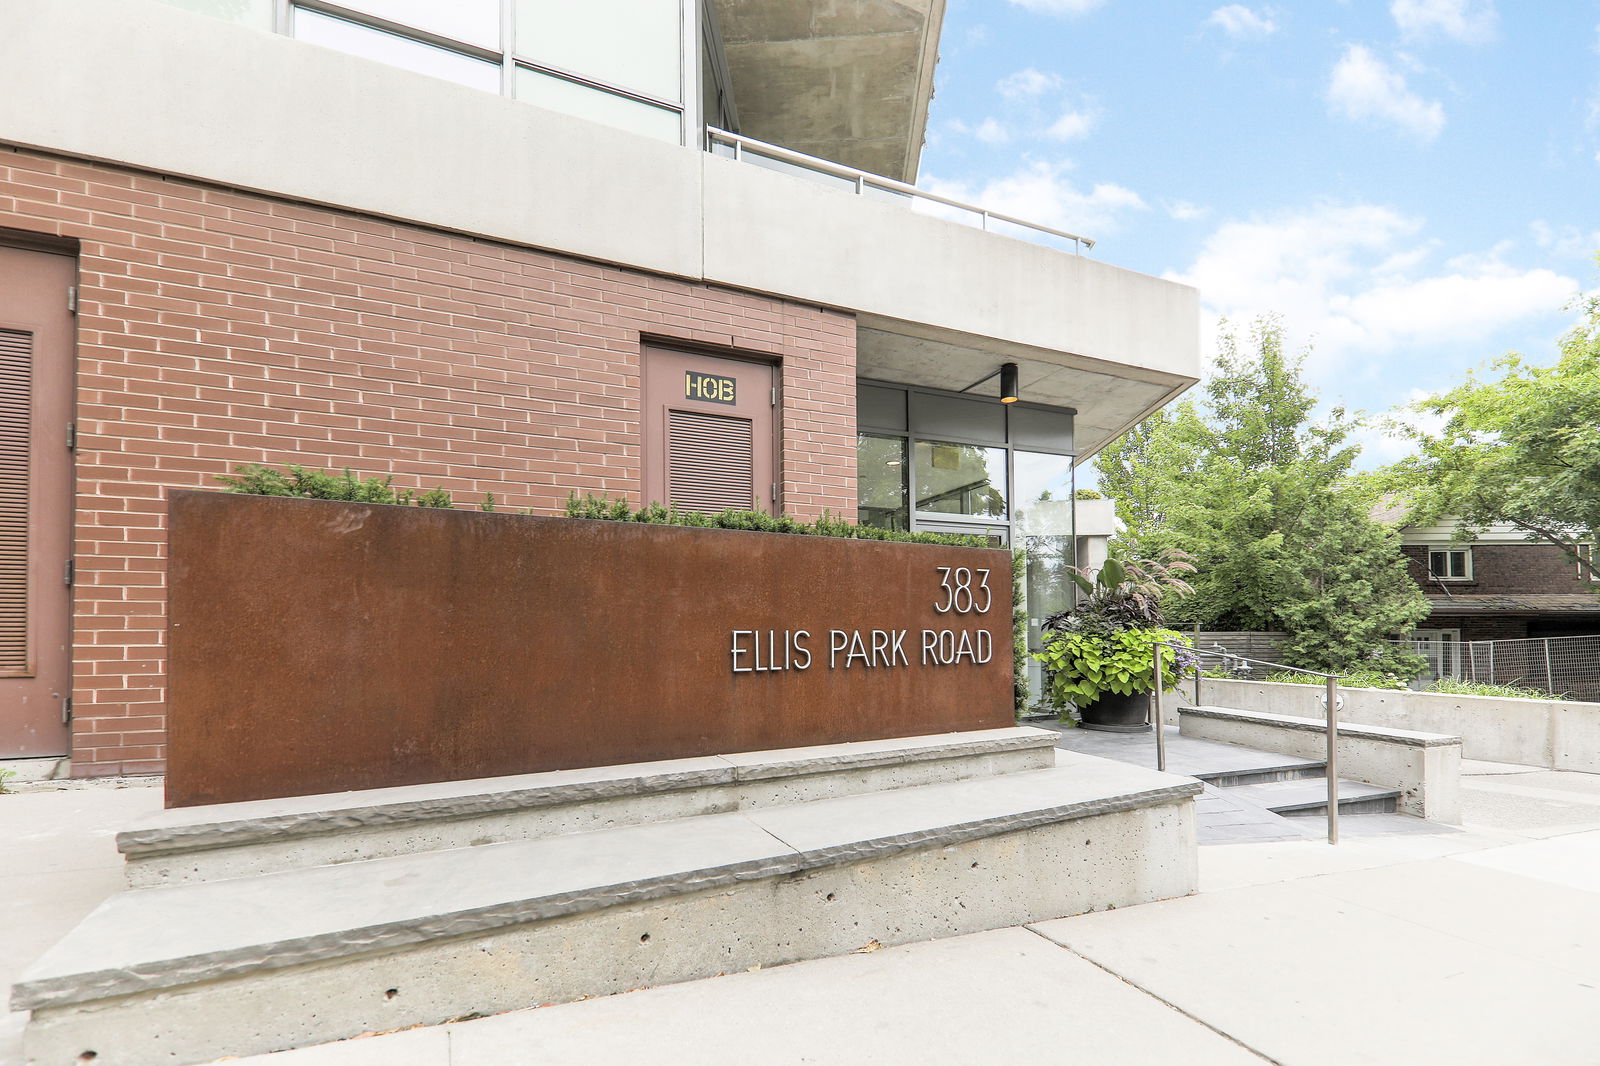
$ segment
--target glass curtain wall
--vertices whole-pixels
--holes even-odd
[[[997,400],[875,382],[858,383],[858,523],[886,529],[966,533],[986,536],[997,546],[1010,546],[1026,551],[1024,592],[1030,650],[1039,650],[1042,621],[1071,605],[1071,586],[1064,569],[1075,563],[1073,410],[1020,404],[1002,405]],[[1034,699],[1042,689],[1039,664],[1030,662],[1030,689]]]
[[[486,91],[507,95],[588,120],[682,144],[691,130],[699,136],[702,11],[698,0],[341,0],[166,0],[175,6],[263,29],[275,29],[295,38]],[[731,114],[731,104],[713,92],[722,119]]]

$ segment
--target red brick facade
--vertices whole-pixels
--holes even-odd
[[[400,487],[444,487],[468,505],[492,491],[502,508],[556,512],[570,490],[611,493],[640,502],[640,338],[769,358],[782,363],[781,500],[786,514],[855,514],[855,323],[847,313],[118,168],[0,148],[0,226],[79,241],[80,307],[78,320],[73,772],[79,776],[160,771],[164,765],[164,493],[169,487],[211,487],[238,464],[254,462],[392,474]]]
[[[1596,584],[1579,574],[1577,565],[1562,549],[1547,543],[1530,542],[1521,544],[1496,544],[1474,543],[1469,546],[1472,556],[1472,579],[1442,582],[1452,592],[1482,595],[1551,594],[1589,593],[1595,590]],[[1429,546],[1408,545],[1402,548],[1407,557],[1410,576],[1428,595],[1442,595],[1439,582],[1428,578],[1427,569]],[[1431,550],[1448,550],[1442,545]]]

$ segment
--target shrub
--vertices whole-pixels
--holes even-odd
[[[654,501],[635,511],[623,497],[612,501],[608,496],[578,495],[572,491],[565,504],[565,515],[570,518],[754,531],[798,535],[828,536],[841,538],[988,548],[987,539],[978,536],[885,530],[874,527],[854,525],[825,511],[821,517],[810,523],[787,516],[775,516],[761,510],[732,510],[710,515],[699,512],[670,509]]]
[[[1438,693],[1477,696],[1549,700],[1567,700],[1568,696],[1548,692],[1537,688],[1487,683],[1455,678],[1439,678],[1428,686],[1426,691]]]
[[[217,479],[226,486],[226,491],[234,493],[384,504],[411,505],[434,508],[452,508],[454,504],[449,494],[442,487],[420,493],[410,489],[394,490],[391,476],[364,478],[345,468],[341,476],[293,465],[289,465],[287,474],[259,464],[247,464],[235,468],[234,476],[222,475]]]
[[[1136,695],[1154,690],[1154,654],[1158,643],[1188,646],[1189,638],[1172,630],[1153,628],[1131,628],[1113,632],[1058,631],[1048,638],[1042,651],[1034,655],[1046,668],[1051,696],[1057,707],[1068,700],[1081,707],[1092,703],[1105,694]],[[1176,689],[1185,670],[1178,650],[1162,648],[1163,691]]]
[[[1337,684],[1342,687],[1402,690],[1410,687],[1406,680],[1395,674],[1376,671],[1359,671],[1338,677]],[[1278,671],[1267,675],[1263,680],[1267,682],[1321,686],[1326,684],[1324,677],[1293,671]]]

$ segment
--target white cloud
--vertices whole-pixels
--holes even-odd
[[[1441,432],[1447,420],[1446,415],[1408,410],[1409,406],[1433,396],[1426,390],[1411,387],[1400,405],[1380,418],[1369,421],[1352,434],[1352,440],[1362,447],[1360,466],[1366,468],[1392,464],[1414,453],[1415,445],[1405,432],[1412,429],[1435,437]]]
[[[1440,35],[1465,43],[1481,43],[1494,38],[1497,22],[1497,15],[1492,0],[1393,0],[1389,9],[1403,37],[1410,40],[1421,40]]]
[[[1061,85],[1061,77],[1053,73],[1041,72],[1035,68],[1029,67],[1011,74],[997,83],[996,89],[1003,96],[1013,99],[1036,97]]]
[[[1575,226],[1552,226],[1543,219],[1534,219],[1533,225],[1527,228],[1533,230],[1533,242],[1550,252],[1566,258],[1577,258],[1592,259],[1600,248],[1600,229],[1585,232]]]
[[[1054,139],[1064,141],[1080,139],[1086,136],[1092,131],[1098,120],[1098,116],[1094,111],[1069,109],[1045,130],[1046,135]]]
[[[1012,4],[1033,12],[1041,14],[1061,16],[1079,16],[1094,10],[1103,4],[1105,0],[1009,0]]]
[[[1544,268],[1520,270],[1505,264],[1501,249],[1456,257],[1429,273],[1426,268],[1430,246],[1419,238],[1423,221],[1374,204],[1332,205],[1220,225],[1205,242],[1190,270],[1174,278],[1199,287],[1211,327],[1219,317],[1240,323],[1268,311],[1281,313],[1297,347],[1315,337],[1315,347],[1308,364],[1322,379],[1350,384],[1348,361],[1436,345],[1471,344],[1500,329],[1558,312],[1579,286],[1574,279]]]
[[[977,139],[987,144],[1001,144],[1009,139],[1009,134],[1002,124],[995,118],[991,117],[983,120],[973,132]]]
[[[1241,4],[1230,4],[1214,10],[1207,19],[1207,24],[1219,27],[1230,37],[1241,40],[1262,39],[1275,33],[1278,27],[1268,8],[1258,13]]]
[[[1171,218],[1180,221],[1195,221],[1209,216],[1211,212],[1210,208],[1202,207],[1187,201],[1178,201],[1163,205]]]
[[[1100,183],[1085,191],[1069,180],[1070,163],[1029,162],[1014,172],[979,184],[930,177],[918,184],[929,191],[1052,228],[1096,238],[1115,229],[1121,217],[1129,212],[1147,210],[1147,205],[1136,192],[1110,183]],[[920,200],[916,207],[943,215],[951,213]]]
[[[1391,68],[1364,46],[1351,44],[1333,69],[1327,94],[1331,112],[1337,116],[1357,121],[1370,120],[1392,123],[1425,141],[1437,137],[1445,122],[1443,107],[1438,101],[1426,101],[1409,89],[1404,76]]]

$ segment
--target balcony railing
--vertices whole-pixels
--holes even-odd
[[[927,191],[908,184],[709,126],[706,130],[706,151],[781,172],[790,173],[863,196],[906,202],[914,210],[1052,247],[1061,241],[1071,241],[1077,255],[1096,245],[1093,239],[1020,219]]]

